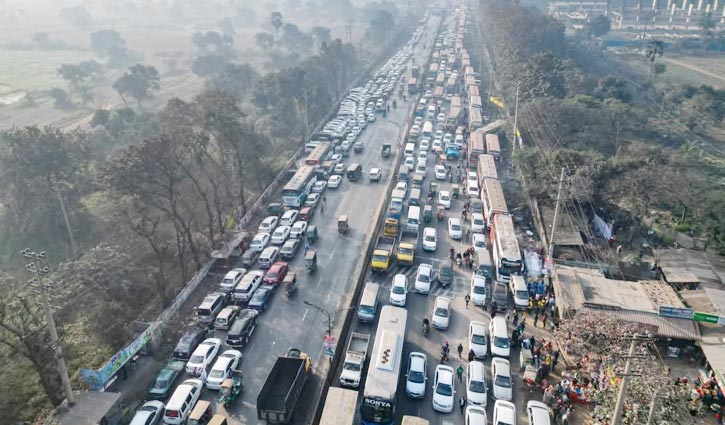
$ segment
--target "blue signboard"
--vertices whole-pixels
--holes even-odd
[[[687,319],[692,320],[694,312],[692,308],[683,308],[668,306],[659,306],[659,310],[658,315],[664,317],[669,317],[683,319]]]

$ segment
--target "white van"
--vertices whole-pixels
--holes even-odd
[[[275,247],[267,247],[262,253],[258,259],[260,266],[260,268],[265,269],[269,269],[276,260],[279,253],[279,248]]]
[[[262,271],[254,270],[245,275],[233,291],[233,297],[235,302],[248,302],[251,298],[254,292],[261,284],[264,273]]]
[[[508,358],[510,355],[510,342],[506,322],[504,318],[500,316],[496,316],[491,321],[489,325],[489,338],[491,342],[491,347],[490,351],[493,356],[496,356]]]
[[[473,198],[479,198],[480,194],[480,192],[477,181],[475,180],[466,180],[467,184],[466,191],[468,197]]]
[[[404,155],[407,156],[414,156],[415,152],[415,144],[413,143],[407,143],[404,150]]]
[[[165,424],[175,425],[185,423],[189,415],[199,398],[203,385],[202,381],[198,379],[188,379],[178,386],[169,400],[165,405],[164,420]]]
[[[372,322],[375,320],[378,304],[379,284],[371,282],[369,282],[365,285],[358,310],[358,320],[362,322]]]
[[[226,294],[218,292],[214,292],[207,295],[202,302],[196,309],[197,317],[200,323],[210,324],[214,322],[218,313],[226,306]]]
[[[406,229],[412,233],[418,233],[420,221],[420,206],[409,206],[407,216]]]
[[[509,284],[509,288],[513,296],[514,302],[514,307],[520,310],[524,310],[528,309],[529,301],[529,295],[526,283],[523,276],[517,275],[512,275]]]

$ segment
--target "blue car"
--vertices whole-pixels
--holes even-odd
[[[275,287],[271,285],[262,285],[255,291],[251,299],[248,304],[248,308],[256,310],[262,312],[266,311],[266,309]]]
[[[458,159],[460,155],[459,150],[455,145],[448,145],[446,148],[445,152],[448,159]]]

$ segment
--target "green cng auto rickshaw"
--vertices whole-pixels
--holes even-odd
[[[309,225],[306,232],[306,237],[309,244],[313,244],[317,239],[318,238],[318,234],[317,229],[315,225]]]
[[[316,270],[317,266],[317,256],[316,251],[312,250],[309,250],[305,255],[305,264],[306,270],[310,273],[314,272]]]

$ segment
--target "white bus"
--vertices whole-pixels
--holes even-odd
[[[381,310],[380,316],[370,363],[368,369],[361,407],[361,424],[366,425],[393,425],[397,389],[403,357],[403,349],[407,317],[407,309],[386,305]]]
[[[512,275],[516,275],[521,274],[522,268],[522,258],[515,232],[512,217],[508,215],[495,214],[494,219],[494,224],[490,230],[490,239],[493,244],[492,248],[497,275],[497,280],[505,282],[509,281]]]
[[[305,159],[305,164],[310,166],[314,166],[319,165],[326,160],[331,149],[331,144],[324,142],[316,146]]]
[[[319,425],[353,425],[356,412],[356,406],[358,395],[357,391],[335,387],[330,387],[326,399]]]
[[[496,179],[484,178],[481,195],[481,199],[484,205],[484,217],[486,220],[488,226],[492,226],[492,222],[495,215],[505,215],[509,213],[500,181]]]
[[[283,201],[283,205],[288,207],[299,208],[303,203],[305,199],[310,192],[312,187],[316,181],[316,174],[313,166],[306,165],[299,168],[295,174],[284,187],[282,193]]]

